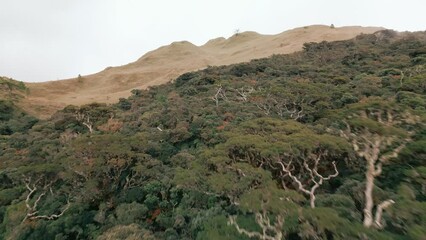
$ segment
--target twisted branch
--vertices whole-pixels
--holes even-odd
[[[52,181],[47,184],[42,188],[44,190],[40,193],[32,205],[31,203],[31,199],[39,189],[36,185],[41,179],[40,177],[35,183],[31,185],[31,178],[27,178],[23,181],[26,187],[29,192],[25,200],[25,204],[27,209],[27,213],[25,217],[22,222],[24,222],[28,220],[32,221],[33,220],[43,219],[46,220],[54,220],[62,216],[68,209],[70,205],[69,199],[67,197],[67,204],[65,208],[58,214],[46,215],[38,215],[38,206],[41,200],[46,194],[48,189],[53,196],[53,191],[51,188],[52,183],[53,185],[53,181]]]
[[[251,238],[256,237],[262,240],[281,240],[283,236],[282,227],[284,223],[284,218],[280,215],[276,215],[276,220],[274,225],[272,225],[265,209],[262,213],[255,213],[255,220],[262,230],[261,232],[249,231],[240,227],[237,222],[236,219],[237,216],[229,216],[228,221],[228,225],[235,226],[238,232],[247,236]]]
[[[310,176],[310,181],[314,183],[314,184],[310,189],[306,188],[309,186],[304,186],[301,181],[298,177],[292,174],[292,169],[289,168],[293,165],[291,160],[286,166],[281,160],[276,162],[281,166],[281,170],[287,175],[297,184],[299,191],[304,193],[310,197],[310,204],[311,208],[315,208],[315,200],[316,198],[315,193],[316,189],[322,185],[324,181],[327,181],[338,176],[339,172],[338,173],[337,167],[334,161],[332,163],[334,169],[334,173],[329,175],[326,177],[318,173],[318,166],[321,159],[324,155],[328,155],[326,151],[324,153],[320,152],[314,159],[314,163],[313,167],[310,167],[305,158],[302,164]]]

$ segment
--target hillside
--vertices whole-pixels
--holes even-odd
[[[17,102],[18,101],[23,98],[27,95],[27,89],[26,85],[22,82],[17,81],[6,77],[0,77],[0,99],[3,100],[8,100]]]
[[[176,42],[147,53],[135,62],[119,67],[110,67],[98,73],[74,79],[37,83],[27,83],[29,90],[29,97],[20,104],[28,112],[36,116],[44,118],[51,116],[54,112],[70,104],[79,105],[93,102],[110,103],[117,102],[120,97],[129,97],[130,89],[144,89],[148,87],[165,83],[186,72],[202,69],[208,66],[217,66],[249,61],[257,58],[268,57],[274,54],[285,54],[301,50],[304,42],[314,42],[344,40],[352,38],[362,33],[372,33],[382,28],[374,27],[351,27],[331,28],[327,26],[315,25],[291,30],[275,35],[263,35],[253,32],[244,32],[233,36],[228,39],[220,38],[212,40],[201,46],[196,46],[186,41]]]
[[[204,240],[295,239],[390,239],[423,240],[426,231],[426,32],[400,34],[387,30],[342,41],[303,44],[302,51],[226,66],[215,66],[183,74],[166,84],[131,91],[131,95],[114,104],[93,104],[66,107],[47,120],[42,120],[21,131],[0,133],[0,239],[101,239],[189,239]],[[185,55],[179,48],[199,49],[187,43],[178,43],[169,47]],[[146,61],[159,62],[164,60],[148,54],[133,65]],[[13,108],[7,122],[20,119]],[[207,44],[222,44],[223,38]]]
[[[26,113],[15,104],[20,101],[26,97],[28,90],[23,82],[19,82],[5,77],[0,77],[0,135],[10,135],[14,133],[21,132],[25,131],[31,128],[38,120],[31,116]]]

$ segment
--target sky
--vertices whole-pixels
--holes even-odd
[[[135,61],[147,52],[176,41],[186,40],[200,46],[210,39],[221,37],[231,37],[237,28],[241,31],[254,31],[264,34],[276,34],[293,28],[316,24],[343,26],[378,26],[401,31],[426,31],[426,25],[426,0],[359,0],[355,1],[335,0],[300,0],[294,1],[278,0],[175,0],[8,0],[0,0],[0,75],[27,82],[35,82],[70,78],[98,72],[109,66],[119,66]]]

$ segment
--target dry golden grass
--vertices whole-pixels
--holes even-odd
[[[208,66],[224,65],[248,61],[252,59],[267,57],[273,54],[282,54],[291,53],[302,49],[303,43],[308,42],[333,41],[350,39],[362,33],[372,33],[382,29],[375,27],[351,27],[333,28],[321,25],[315,25],[291,30],[275,35],[263,35],[253,32],[244,32],[233,36],[227,39],[219,38],[212,40],[201,46],[196,46],[187,41],[176,42],[149,52],[133,63],[118,67],[110,67],[98,73],[78,78],[38,83],[28,83],[29,95],[20,104],[27,112],[42,118],[48,117],[56,111],[69,104],[80,105],[95,102],[111,103],[115,102],[121,97],[128,97],[132,89],[139,88],[143,89],[149,86],[163,84],[186,72],[202,69]]]

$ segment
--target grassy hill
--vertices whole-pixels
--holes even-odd
[[[53,113],[69,104],[80,105],[94,102],[105,103],[116,103],[120,97],[129,97],[131,89],[145,89],[150,86],[164,84],[186,72],[198,70],[211,66],[227,65],[278,54],[290,53],[301,50],[304,42],[314,42],[343,40],[352,38],[362,33],[372,33],[381,29],[376,27],[352,27],[330,28],[329,26],[315,25],[291,30],[275,35],[263,35],[253,32],[242,32],[227,39],[221,38],[212,40],[201,46],[196,46],[186,41],[176,42],[159,48],[146,54],[136,61],[123,66],[109,67],[98,73],[86,76],[77,77],[72,79],[39,83],[26,83],[27,87],[30,89],[28,97],[22,104],[25,110],[33,115],[44,118],[50,117]]]
[[[188,72],[165,84],[131,91],[131,96],[111,105],[97,103],[79,106],[68,106],[48,119],[39,121],[27,131],[14,133],[0,139],[0,238],[9,239],[422,239],[426,234],[426,151],[426,32],[400,34],[387,30],[342,41],[303,44],[303,51],[226,66],[208,67],[200,71]]]

